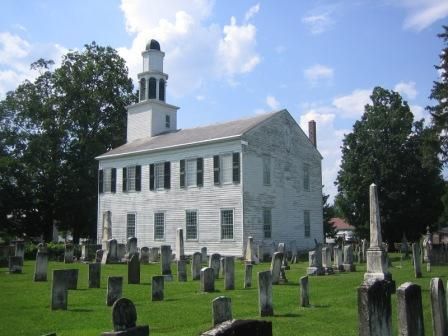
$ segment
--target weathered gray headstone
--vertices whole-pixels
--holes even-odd
[[[165,280],[168,281],[172,281],[173,279],[171,269],[172,252],[171,247],[170,245],[162,245],[161,248],[161,272],[164,277],[165,275]]]
[[[130,258],[128,262],[128,284],[140,284],[140,267],[139,254],[137,253],[133,253]]]
[[[322,250],[322,254],[323,268],[324,268],[326,273],[329,274],[330,274],[334,273],[331,262],[331,248],[327,247],[323,247]]]
[[[343,252],[341,247],[339,246],[335,246],[333,249],[334,257],[334,261],[333,266],[336,270],[340,271],[344,271],[343,262]]]
[[[201,261],[202,263],[206,263],[208,262],[207,247],[202,247],[201,250],[201,258],[202,256]]]
[[[227,321],[223,322],[212,329],[204,332],[199,335],[204,336],[247,336],[273,336],[272,327],[272,322],[264,320],[238,320],[234,319]]]
[[[101,276],[101,263],[89,263],[88,287],[91,288],[100,288]]]
[[[358,305],[359,327],[359,336],[391,336],[391,296],[390,285],[388,281],[374,278],[365,279],[360,287],[358,287]]]
[[[176,256],[176,260],[183,260],[185,259],[184,246],[184,242],[183,229],[181,228],[177,228],[176,233]]]
[[[233,290],[235,287],[235,270],[234,257],[225,257],[224,262],[224,289],[229,290]]]
[[[273,316],[272,291],[272,276],[271,271],[264,271],[262,272],[258,272],[258,283],[259,305],[259,312],[261,317],[266,316]]]
[[[214,283],[215,279],[215,271],[210,267],[205,267],[201,269],[200,274],[200,287],[201,291],[206,292],[213,292],[215,289]]]
[[[22,273],[23,262],[23,258],[20,256],[10,256],[9,259],[9,273]]]
[[[325,274],[325,271],[322,266],[322,254],[321,245],[316,243],[315,249],[314,251],[310,251],[308,252],[309,260],[309,265],[307,269],[307,275],[321,275]]]
[[[309,293],[308,276],[304,276],[299,279],[300,286],[300,306],[304,307],[308,307],[309,305]]]
[[[64,263],[73,263],[74,253],[74,246],[71,242],[67,242],[66,244],[65,242],[64,260]]]
[[[275,252],[272,258],[270,272],[271,270],[272,276],[272,284],[279,284],[281,270],[283,257],[283,252]]]
[[[424,326],[422,302],[421,289],[418,285],[407,282],[399,287],[396,292],[397,294],[398,318],[398,334],[401,336],[424,336]]]
[[[19,240],[15,241],[15,252],[14,256],[23,258],[22,259],[22,261],[24,260],[25,248],[25,242],[22,240]]]
[[[44,252],[48,253],[48,247],[46,243],[41,242],[41,244],[40,242],[37,246],[37,251],[40,252]]]
[[[105,250],[107,249],[107,243],[111,238],[112,240],[112,228],[111,211],[107,211],[103,213],[103,223],[102,242],[102,249]]]
[[[287,262],[287,255],[286,244],[284,243],[279,243],[277,252],[279,252],[283,253],[282,262],[282,266],[285,270],[289,270],[290,268],[290,267]]]
[[[214,275],[215,279],[217,279],[219,278],[220,266],[220,261],[221,257],[220,254],[216,253],[213,253],[209,258],[209,267],[213,269],[215,273]]]
[[[48,263],[48,253],[44,252],[37,252],[36,255],[36,259],[34,277],[34,281],[47,281]]]
[[[152,301],[160,301],[164,300],[164,284],[165,278],[162,274],[162,276],[153,276],[152,279]]]
[[[130,260],[133,255],[138,253],[138,241],[136,237],[131,237],[127,239],[126,250],[125,258],[126,260]]]
[[[192,256],[191,270],[192,274],[192,279],[195,280],[199,280],[200,278],[200,271],[202,267],[201,265],[202,255],[200,252],[194,252]]]
[[[78,279],[79,269],[66,269],[65,271],[67,284],[67,288],[70,290],[76,290],[77,288]]]
[[[107,295],[106,302],[107,306],[112,306],[116,300],[117,300],[122,297],[123,277],[115,276],[109,276],[108,279],[107,291]]]
[[[353,262],[353,249],[352,245],[345,245],[343,248],[344,254],[344,258],[343,267],[345,271],[351,272],[356,271],[356,267]]]
[[[445,336],[448,334],[447,315],[447,311],[446,296],[444,286],[442,280],[439,278],[432,278],[430,284],[430,294],[431,302],[432,318],[433,336]]]
[[[245,262],[247,263],[254,264],[258,264],[259,262],[258,258],[255,255],[255,251],[254,246],[253,237],[249,236],[248,239],[246,247],[245,258]]]
[[[221,296],[216,298],[212,301],[212,304],[213,326],[215,326],[225,321],[232,320],[231,298],[229,297]]]
[[[222,273],[222,276],[224,279],[225,275],[224,260],[224,257],[221,257],[220,260],[220,269]]]
[[[150,260],[150,249],[147,247],[142,247],[140,251],[140,262],[143,264],[148,264]]]
[[[187,280],[186,261],[187,260],[178,260],[177,263],[177,269],[178,281],[181,282],[186,282]]]
[[[159,254],[160,250],[159,247],[154,247],[150,248],[150,256],[149,261],[152,262],[157,262],[159,259]]]
[[[107,264],[114,263],[118,262],[118,244],[116,239],[111,239],[107,241],[106,247],[107,247],[102,256],[102,259],[101,263],[103,264]]]
[[[245,267],[244,287],[245,288],[250,288],[252,285],[252,275],[253,265],[251,264],[246,264]]]
[[[362,259],[361,261],[365,263],[367,259],[367,255],[368,243],[366,239],[362,239],[361,242],[361,253]]]
[[[120,243],[118,244],[117,245],[117,258],[118,262],[126,262],[126,253],[127,249],[126,244],[122,244]]]
[[[413,259],[414,273],[416,278],[420,278],[422,277],[421,266],[421,256],[420,247],[418,243],[413,243],[412,246]]]
[[[95,256],[95,261],[101,263],[103,258],[103,253],[105,252],[101,249],[97,250],[96,249]]]
[[[67,278],[65,270],[53,270],[52,288],[51,307],[52,310],[56,310],[60,309],[63,310],[67,310],[68,298]]]

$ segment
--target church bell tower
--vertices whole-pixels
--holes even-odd
[[[142,53],[143,63],[142,68],[142,72],[138,74],[139,92],[139,102],[135,104],[128,106],[127,137],[127,142],[131,142],[135,140],[147,137],[152,137],[161,134],[177,130],[177,113],[178,107],[166,103],[166,84],[169,76],[163,72],[163,62],[165,53],[160,50],[160,45],[155,39],[147,43],[145,50]]]

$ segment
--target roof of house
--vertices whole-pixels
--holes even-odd
[[[147,137],[130,142],[109,151],[95,158],[100,159],[152,151],[203,143],[227,140],[240,137],[245,133],[266,120],[276,115],[287,111],[285,110],[274,112],[261,114],[248,118],[235,120],[228,122],[193,128],[185,129],[181,129],[173,132],[165,133],[152,137]]]
[[[340,218],[331,218],[329,222],[334,226],[337,231],[342,230],[355,230],[355,227],[347,223],[344,219]]]

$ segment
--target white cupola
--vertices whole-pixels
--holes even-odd
[[[146,44],[145,51],[142,52],[143,63],[142,72],[138,74],[139,92],[139,102],[128,107],[127,138],[127,142],[129,142],[146,137],[152,137],[160,134],[177,130],[177,113],[178,107],[166,103],[166,84],[169,76],[163,72],[163,61],[165,53],[160,50],[160,45],[156,40],[152,40]]]

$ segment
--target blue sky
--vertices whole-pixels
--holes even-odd
[[[261,1],[153,0],[83,0],[49,1],[3,0],[0,15],[0,98],[26,78],[31,79],[37,75],[29,69],[30,63],[42,57],[60,62],[62,55],[70,49],[81,49],[83,45],[92,41],[117,48],[127,62],[132,78],[141,70],[141,52],[149,39],[156,38],[165,52],[165,70],[169,75],[166,102],[179,106],[178,127],[185,128],[251,116],[260,113],[286,108],[307,133],[307,120],[317,120],[318,147],[323,156],[323,173],[324,193],[336,194],[334,182],[340,164],[340,147],[344,134],[350,132],[353,124],[361,115],[373,88],[378,85],[401,92],[417,118],[427,117],[424,107],[431,103],[428,99],[433,82],[439,76],[433,66],[439,62],[438,56],[443,46],[437,35],[448,22],[448,1],[444,0]]]

